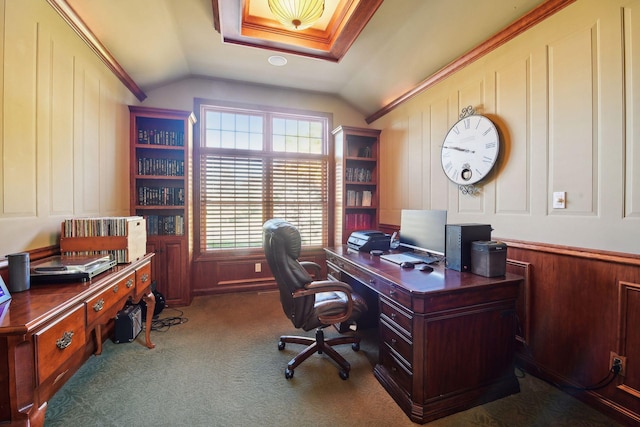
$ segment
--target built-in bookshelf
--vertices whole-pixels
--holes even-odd
[[[142,216],[146,219],[147,248],[149,252],[155,252],[156,256],[152,260],[152,276],[156,279],[158,291],[162,293],[168,304],[183,305],[190,303],[190,276],[193,240],[192,219],[192,143],[195,118],[192,112],[130,106],[130,117],[131,160],[130,169],[131,179],[130,198],[131,214]]]
[[[335,147],[336,181],[336,207],[335,244],[345,244],[352,231],[363,230],[377,229],[379,222],[378,183],[379,138],[380,130],[340,126],[333,131]]]

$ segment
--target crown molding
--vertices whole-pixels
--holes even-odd
[[[408,91],[365,119],[368,125],[370,124],[424,91],[432,87],[436,84],[504,44],[577,0],[548,0],[487,40],[476,47],[445,66],[424,80],[415,87]]]
[[[64,0],[46,0],[53,8],[57,12],[91,49],[119,79],[136,97],[141,103],[147,96],[122,67],[108,50],[93,33],[68,3]]]

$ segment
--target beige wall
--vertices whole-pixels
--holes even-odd
[[[343,101],[335,97],[320,93],[286,89],[261,85],[254,85],[236,81],[195,78],[190,78],[147,92],[147,99],[141,104],[150,107],[167,108],[194,111],[194,98],[198,98],[240,103],[281,107],[324,112],[333,114],[333,126],[344,125],[367,127],[363,115]]]
[[[640,254],[640,150],[636,136],[640,113],[640,70],[632,60],[639,57],[640,33],[637,29],[640,0],[579,0],[542,23],[370,125],[382,129],[381,222],[398,225],[401,208],[446,208],[451,222],[481,222],[493,225],[494,236]],[[44,0],[0,0],[1,115],[0,148],[3,154],[0,175],[0,255],[56,244],[61,220],[69,216],[122,215],[128,212],[128,105],[137,101],[73,32]],[[148,92],[147,106],[192,110],[195,97],[332,112],[334,125],[366,126],[361,114],[340,99],[320,94],[248,85],[236,82],[191,78]],[[478,196],[464,196],[445,178],[440,165],[440,142],[465,105],[471,105],[494,120],[504,135],[497,173],[484,183]],[[567,191],[567,208],[561,211],[550,206],[553,191]]]
[[[57,244],[61,221],[69,216],[128,215],[128,104],[135,102],[133,96],[44,0],[0,0],[0,104],[0,148],[2,155],[0,170],[0,258],[7,254]]]
[[[373,127],[382,129],[381,223],[399,224],[401,208],[428,209],[448,209],[450,223],[490,223],[498,237],[640,254],[640,67],[633,60],[640,58],[640,0],[579,0],[550,18],[373,123]],[[443,174],[440,161],[441,141],[466,105],[471,105],[493,120],[503,134],[500,157],[493,176],[482,182],[480,195],[463,195]],[[552,194],[557,191],[567,191],[567,209],[552,209]]]

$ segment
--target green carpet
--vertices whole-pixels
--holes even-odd
[[[293,379],[285,380],[284,370],[289,359],[300,350],[301,346],[289,344],[283,352],[277,350],[278,337],[283,334],[299,334],[283,314],[276,292],[265,293],[231,294],[197,297],[190,306],[182,308],[185,323],[177,324],[162,332],[151,332],[157,348],[150,350],[143,347],[143,333],[133,343],[117,344],[107,341],[100,356],[92,356],[49,402],[45,423],[47,427],[66,426],[306,426],[415,426],[399,408],[374,377],[372,370],[377,356],[377,334],[373,330],[362,331],[363,339],[360,352],[354,352],[349,345],[336,347],[352,365],[350,379],[342,381],[335,366],[326,356],[316,354],[297,368]],[[521,393],[432,422],[427,426],[614,426],[618,424],[570,396],[529,375],[520,379]],[[167,307],[159,317],[175,316],[179,312]],[[327,329],[328,337],[335,332]]]

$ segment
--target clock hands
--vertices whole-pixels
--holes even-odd
[[[454,146],[449,146],[443,145],[443,148],[457,150],[457,151],[461,151],[467,153],[475,153],[475,151],[473,150],[463,148]]]

